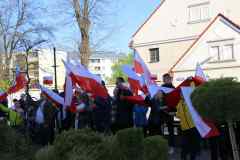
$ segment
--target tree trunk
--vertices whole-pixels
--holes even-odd
[[[88,67],[89,58],[91,54],[90,51],[90,42],[89,37],[90,23],[91,25],[89,14],[89,0],[84,0],[81,8],[79,0],[73,0],[73,6],[75,13],[75,17],[78,24],[79,29],[81,34],[81,42],[79,46],[80,58],[82,64],[86,67]]]
[[[90,55],[89,42],[89,38],[87,37],[83,37],[81,41],[80,50],[80,56],[81,64],[82,64],[86,67],[88,67],[89,59]]]
[[[233,126],[233,123],[232,122],[228,122],[228,124],[230,139],[231,143],[233,152],[233,156],[234,160],[240,160],[239,157],[238,146],[237,148],[236,138]]]

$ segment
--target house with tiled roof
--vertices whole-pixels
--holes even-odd
[[[239,48],[239,33],[238,24],[240,24],[240,12],[238,8],[240,5],[240,1],[232,0],[162,0],[160,4],[157,8],[132,36],[130,47],[137,51],[144,60],[150,69],[152,73],[158,75],[158,79],[161,80],[162,73],[173,72],[175,82],[178,83],[187,76],[193,75],[196,63],[201,63],[210,78],[223,77],[227,76],[236,77],[239,76],[229,71],[233,68],[226,70],[226,68],[233,67],[237,68]],[[218,71],[212,69],[214,68],[218,70]],[[214,73],[210,72],[211,69]]]

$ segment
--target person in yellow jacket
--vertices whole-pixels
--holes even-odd
[[[176,108],[177,110],[176,116],[180,119],[181,135],[181,160],[187,160],[188,155],[190,155],[190,160],[195,160],[197,156],[197,155],[200,151],[200,135],[196,129],[189,111],[187,106],[183,98],[182,97]]]
[[[23,119],[22,115],[21,115],[23,111],[22,112],[21,108],[17,108],[20,106],[16,106],[16,108],[14,110],[5,106],[1,104],[0,105],[0,110],[8,114],[8,119],[10,123],[10,126],[13,127],[17,127],[23,125]]]

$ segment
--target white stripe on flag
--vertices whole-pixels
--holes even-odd
[[[195,109],[193,105],[190,97],[192,92],[193,92],[193,88],[191,87],[181,87],[182,94],[186,103],[187,106],[190,114],[195,125],[195,126],[199,132],[202,138],[203,138],[210,132],[211,128],[203,121],[201,117]]]

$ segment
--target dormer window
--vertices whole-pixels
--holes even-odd
[[[188,6],[188,10],[189,18],[188,23],[198,23],[202,22],[207,21],[210,19],[210,7],[209,9],[210,4],[209,2],[205,2],[205,3],[196,4]]]

